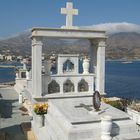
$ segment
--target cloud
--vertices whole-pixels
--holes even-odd
[[[123,22],[119,22],[121,23],[106,23],[94,25],[84,27],[87,28],[91,28],[97,30],[104,30],[108,33],[106,34],[112,34],[122,32],[133,32],[140,33],[140,25],[135,24],[131,23]]]
[[[6,40],[12,38],[17,37],[21,35],[22,35],[26,34],[24,35],[29,34],[31,33],[31,29],[26,29],[28,30],[24,30],[24,31],[19,33],[15,33],[5,37],[0,37],[0,42],[2,40]]]

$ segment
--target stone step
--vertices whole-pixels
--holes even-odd
[[[140,133],[139,132],[135,132],[137,133],[134,133],[122,135],[117,136],[112,139],[113,140],[140,140]]]

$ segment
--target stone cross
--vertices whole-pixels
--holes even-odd
[[[73,3],[69,2],[67,2],[66,7],[67,8],[61,8],[61,14],[66,14],[66,28],[67,28],[73,27],[73,23],[72,25],[73,21],[73,15],[78,15],[78,10],[77,9],[73,9]]]
[[[83,108],[89,111],[89,113],[97,115],[101,114],[105,112],[106,112],[107,109],[108,109],[110,108],[105,108],[105,109],[99,111],[95,111],[95,108],[94,110],[93,105],[86,105],[82,103],[80,103],[80,105],[74,107],[77,108]]]
[[[89,111],[90,111],[94,110],[92,109],[93,105],[86,105],[82,103],[81,102],[79,106],[75,106],[75,108],[83,108]]]

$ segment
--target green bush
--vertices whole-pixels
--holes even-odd
[[[109,104],[114,107],[123,111],[125,110],[125,106],[124,105],[121,101],[117,100],[115,101],[111,101],[107,104]]]

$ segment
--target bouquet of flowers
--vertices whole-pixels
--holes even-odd
[[[37,103],[35,105],[34,103],[33,109],[36,114],[41,115],[47,114],[48,107],[48,103],[39,103],[41,104]]]

